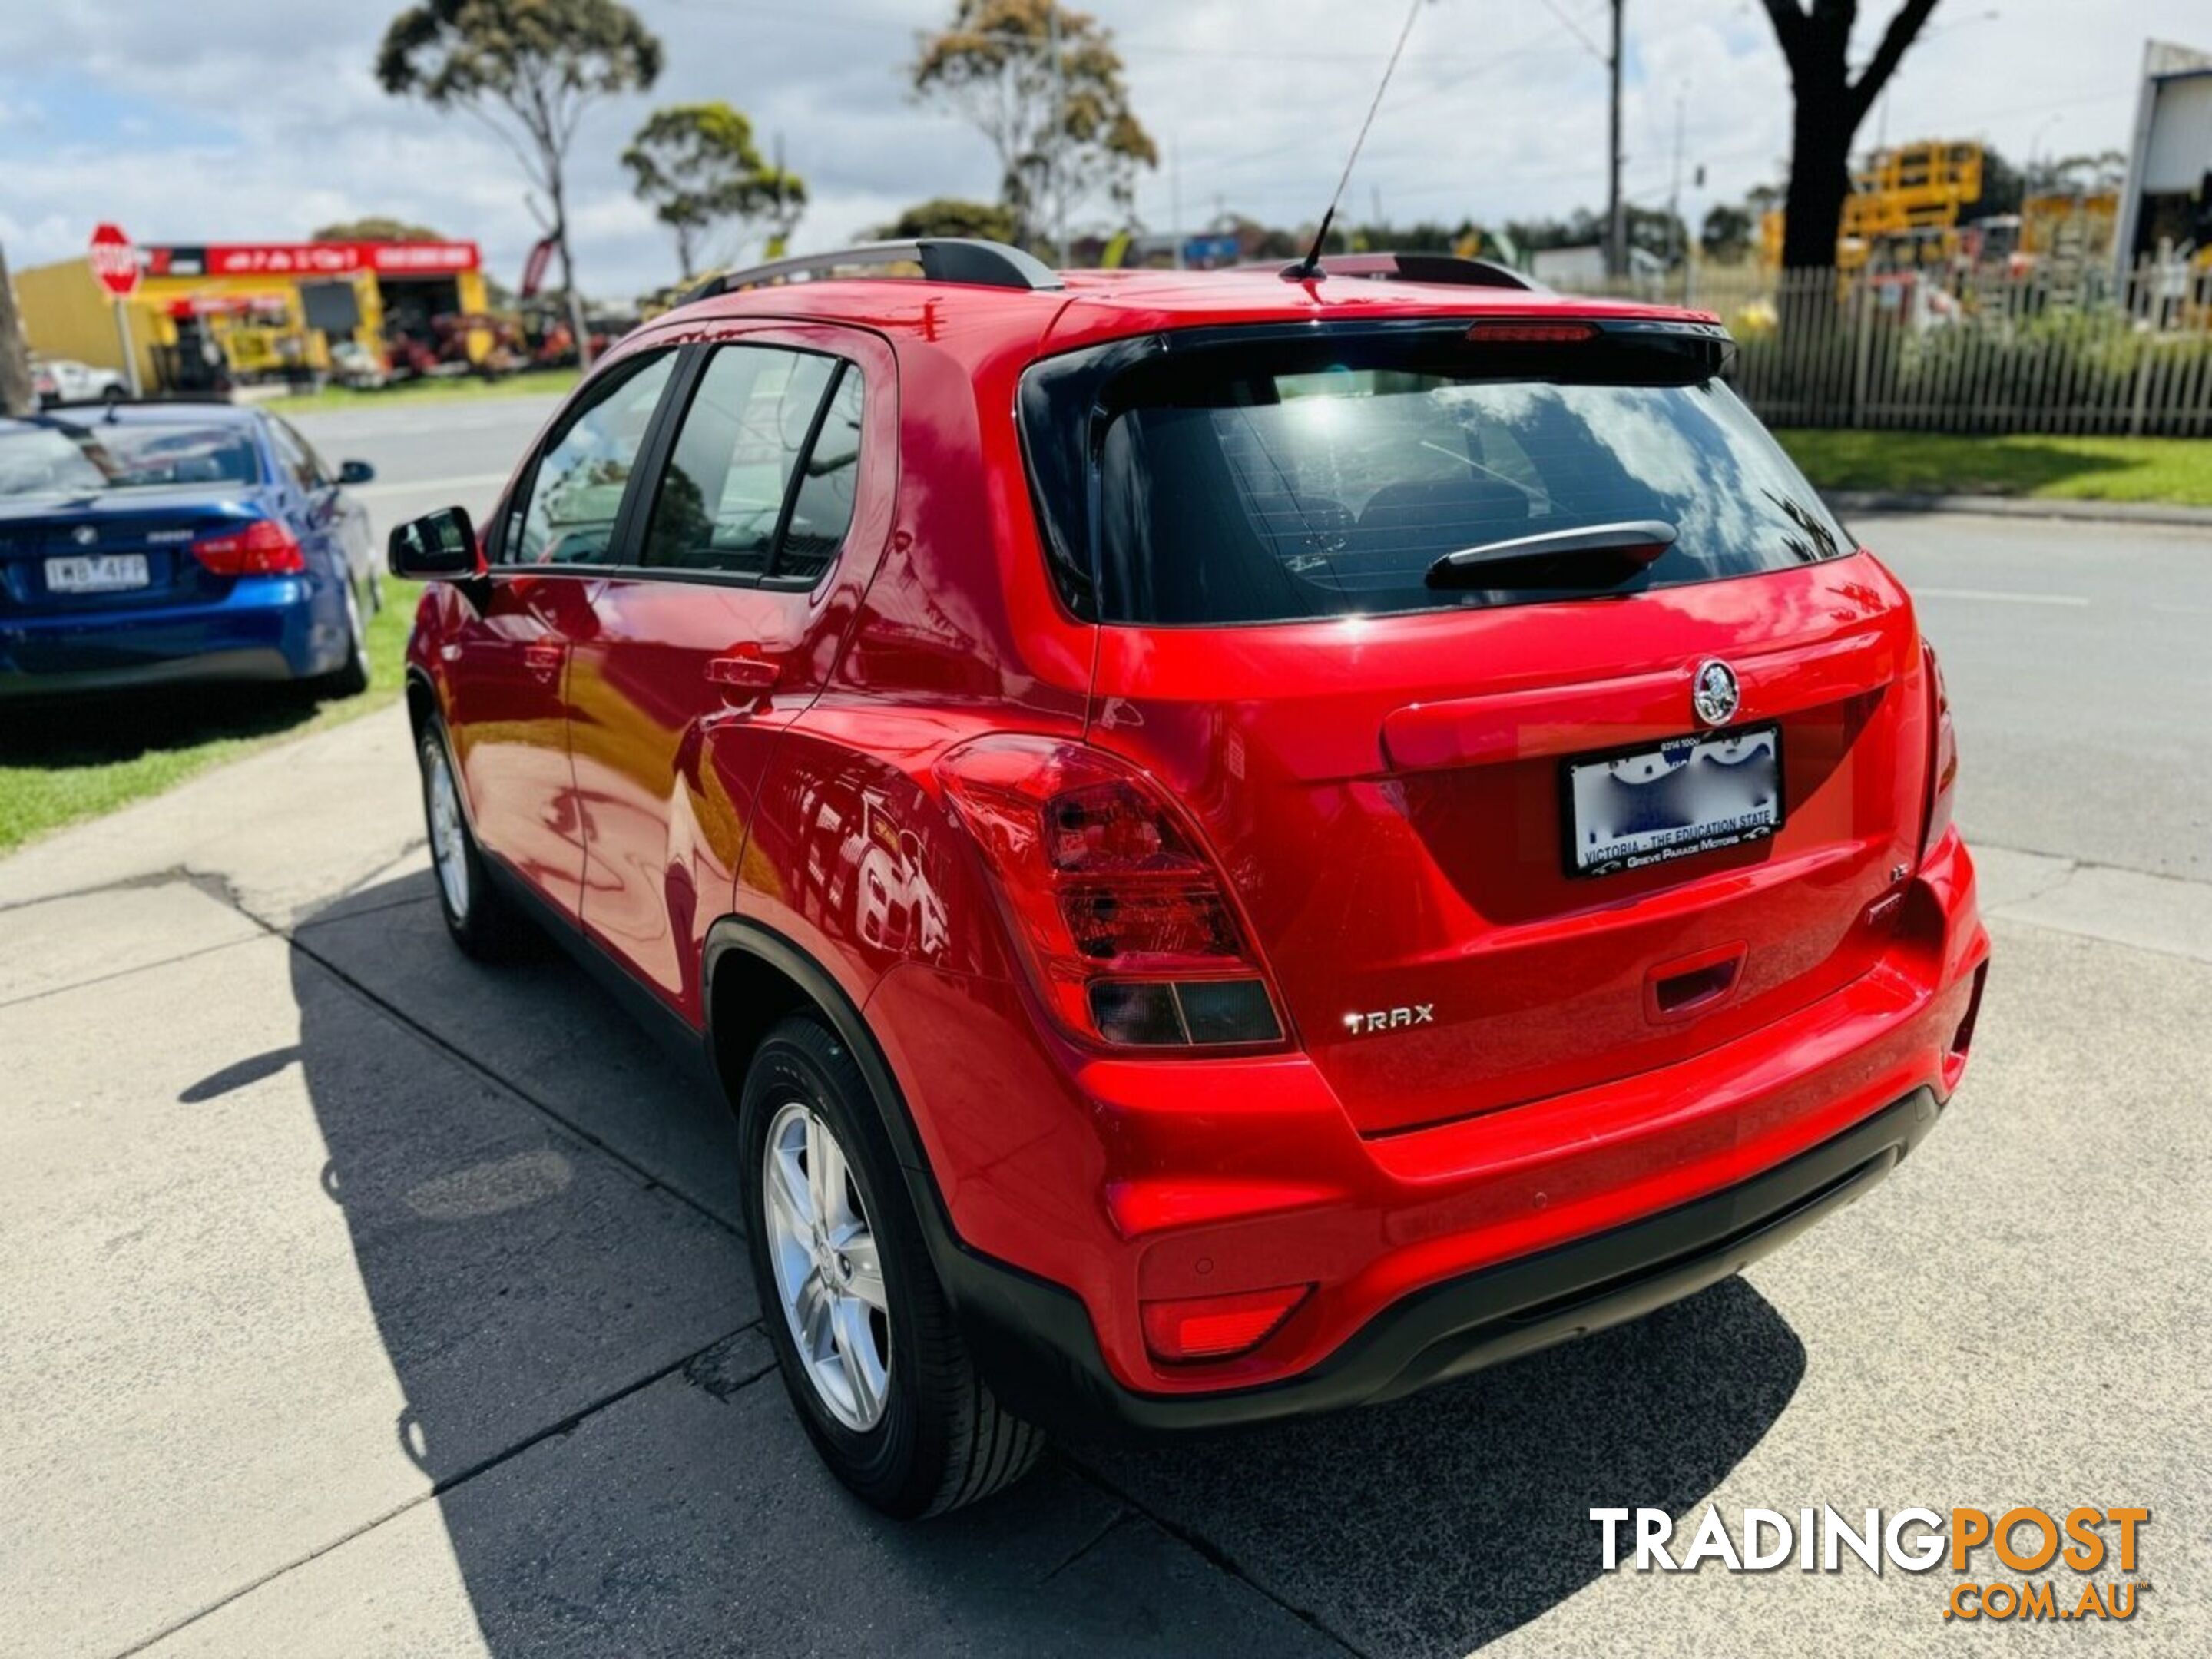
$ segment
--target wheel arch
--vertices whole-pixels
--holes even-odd
[[[418,743],[434,718],[439,717],[441,712],[436,691],[428,673],[416,665],[407,665],[404,677],[406,704],[413,735]]]
[[[811,1012],[819,1015],[850,1050],[867,1082],[900,1165],[928,1187],[931,1203],[942,1206],[906,1096],[860,1008],[829,970],[792,939],[762,923],[727,915],[708,928],[704,951],[703,1003],[707,1056],[727,1098],[734,1104],[743,1086],[744,1071],[759,1043],[777,1021],[793,1012]]]

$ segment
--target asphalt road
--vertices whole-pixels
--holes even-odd
[[[1852,527],[1907,580],[1943,664],[1966,743],[1960,821],[1981,840],[2005,847],[2199,881],[2212,880],[2212,530],[1942,516],[1866,520]]]
[[[559,404],[556,398],[532,396],[407,404],[301,415],[295,422],[331,463],[348,458],[368,460],[379,470],[376,481],[359,492],[386,524],[438,505],[457,503],[477,510],[488,504],[507,477],[540,426]]]
[[[1640,1323],[1378,1410],[1152,1450],[1068,1446],[1006,1498],[938,1525],[892,1527],[848,1501],[815,1466],[773,1376],[739,1254],[730,1127],[575,971],[556,960],[487,971],[449,948],[428,887],[404,720],[393,711],[270,751],[0,862],[0,1652],[315,1655],[783,1653],[1296,1655],[1917,1653],[2059,1638],[1947,1623],[1948,1573],[1601,1574],[1591,1506],[1775,1510],[2145,1504],[2143,1611],[2126,1626],[2070,1626],[2069,1648],[2196,1654],[2212,1610],[2212,1438],[2198,1303],[2212,1270],[2212,874],[2203,861],[2212,790],[2211,547],[2177,532],[1942,518],[1858,525],[1916,586],[1951,676],[1966,763],[1960,816],[1979,847],[1997,955],[1972,1074],[1935,1136],[1874,1195],[1748,1273]],[[311,417],[319,446],[380,465],[371,506],[387,520],[449,499],[481,507],[545,409],[485,404]]]

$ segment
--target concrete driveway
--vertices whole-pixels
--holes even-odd
[[[2199,1653],[2212,1607],[2212,1437],[2199,1302],[2211,1267],[2212,893],[2202,858],[2065,842],[2065,813],[2030,823],[1985,779],[2024,720],[2003,682],[2074,672],[2032,630],[2073,605],[1929,599],[1930,627],[1961,637],[1988,607],[2012,605],[2014,635],[1951,654],[1998,955],[1971,1081],[1928,1146],[1873,1197],[1751,1273],[1642,1322],[1382,1410],[1147,1451],[1063,1447],[1014,1492],[943,1523],[899,1528],[854,1504],[817,1468],[783,1400],[740,1260],[729,1122],[563,962],[482,969],[446,943],[425,872],[404,718],[396,709],[263,754],[0,863],[0,1651],[29,1654],[1595,1654],[1936,1651],[1978,1638],[1942,1617],[1948,1574],[1601,1574],[1591,1506],[1744,1509],[2146,1504],[2144,1610],[2128,1626],[2069,1628],[2072,1640],[2138,1653]],[[2019,562],[1942,581],[1912,568],[1937,530],[1899,521],[1897,561],[1930,587],[2048,581]],[[2203,765],[2212,724],[2141,738],[2118,736]],[[2175,695],[2201,696],[2204,670],[2181,663]]]

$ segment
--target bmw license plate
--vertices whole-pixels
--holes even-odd
[[[48,558],[45,563],[46,586],[49,592],[61,593],[92,593],[143,588],[149,584],[149,562],[143,554],[132,553]]]
[[[1567,868],[1571,876],[1597,876],[1648,867],[1769,837],[1783,824],[1779,728],[1772,725],[1698,737],[1685,737],[1611,755],[1571,759],[1564,766],[1564,804],[1569,831]]]

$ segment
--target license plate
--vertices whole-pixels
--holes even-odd
[[[1567,867],[1572,876],[1598,876],[1649,867],[1770,837],[1783,823],[1779,729],[1771,726],[1701,737],[1685,737],[1610,755],[1571,760],[1565,767],[1564,793],[1569,834]]]
[[[46,584],[49,592],[89,593],[141,588],[149,585],[149,573],[146,556],[135,553],[48,558],[45,564]]]

